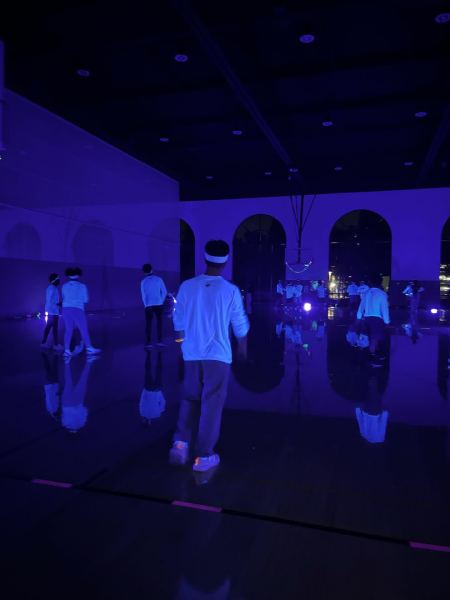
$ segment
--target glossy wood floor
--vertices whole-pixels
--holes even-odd
[[[89,362],[82,354],[66,364],[60,356],[40,350],[41,321],[1,321],[0,374],[0,482],[2,498],[2,563],[8,598],[67,597],[124,598],[450,598],[450,469],[449,330],[446,322],[423,317],[418,336],[410,336],[405,315],[396,315],[377,367],[365,351],[346,342],[352,315],[315,312],[300,319],[287,318],[269,306],[255,307],[248,362],[234,365],[219,447],[223,464],[211,475],[194,477],[190,467],[174,469],[167,463],[167,454],[182,392],[183,365],[167,321],[165,349],[143,351],[141,313],[90,315],[92,338],[105,351],[99,360]],[[411,541],[429,549],[412,549]]]

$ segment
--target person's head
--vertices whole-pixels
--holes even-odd
[[[368,281],[368,285],[372,288],[382,288],[382,284],[383,280],[382,276],[378,273],[374,273],[369,277]]]
[[[360,283],[361,286],[366,285],[366,284],[365,280],[361,280]]]
[[[49,275],[49,283],[54,285],[57,286],[60,284],[60,278],[58,274],[54,273],[53,273]]]
[[[80,277],[82,276],[82,272],[81,268],[77,267],[70,267],[66,269],[65,274],[70,280],[76,280]]]
[[[153,270],[152,265],[148,263],[145,263],[142,268],[144,274],[148,275],[152,274]]]
[[[205,260],[207,268],[207,273],[212,274],[221,274],[229,258],[230,248],[227,242],[220,240],[209,240],[205,246]]]

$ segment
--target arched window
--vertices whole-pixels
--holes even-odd
[[[441,245],[440,283],[440,287],[441,305],[444,307],[450,307],[450,218],[448,218],[442,230]]]
[[[364,280],[370,275],[381,274],[384,278],[384,286],[388,288],[391,272],[391,242],[392,238],[390,228],[386,220],[377,213],[367,210],[355,210],[346,214],[337,221],[331,231],[329,241],[329,275],[330,295],[340,297],[350,278],[356,282]]]
[[[270,215],[258,214],[250,217],[243,221],[236,230],[233,240],[233,280],[240,288],[257,293],[265,293],[273,291],[278,280],[285,278],[285,253],[286,235],[283,227],[279,221]]]

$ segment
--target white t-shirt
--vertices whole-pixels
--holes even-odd
[[[383,443],[385,440],[388,417],[389,413],[385,410],[379,414],[375,415],[368,414],[358,407],[355,410],[356,417],[358,424],[361,436],[371,443]]]
[[[76,280],[73,280],[66,283],[62,286],[62,304],[63,308],[76,308],[84,310],[84,306],[88,301],[88,293],[86,285]]]
[[[141,294],[143,303],[145,307],[154,306],[159,306],[163,304],[167,295],[167,289],[162,279],[155,275],[147,275],[141,282]]]
[[[229,332],[230,323],[236,337],[245,337],[249,329],[249,322],[243,306],[240,290],[233,284],[227,281],[220,276],[212,276],[203,274],[182,283],[177,296],[173,318],[175,331],[184,331],[185,338],[182,344],[183,357],[185,361],[198,360],[215,360],[227,363],[232,363],[232,355]]]
[[[377,317],[383,320],[385,324],[390,324],[389,309],[387,295],[384,291],[378,288],[370,288],[362,297],[357,314],[357,319],[361,319],[364,317]]]
[[[45,311],[50,315],[59,315],[60,313],[58,304],[60,301],[59,293],[57,287],[51,283],[46,290],[46,294]]]
[[[358,295],[358,289],[359,289],[357,285],[353,283],[351,283],[347,288],[347,292],[349,296],[354,296]]]
[[[326,296],[326,290],[325,286],[321,285],[320,284],[317,288],[317,297],[321,299],[324,299]]]

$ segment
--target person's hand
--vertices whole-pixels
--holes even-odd
[[[175,340],[177,343],[181,343],[184,341],[185,337],[185,333],[182,329],[182,331],[174,332],[176,333],[176,337]]]
[[[247,336],[240,338],[237,339],[237,356],[238,360],[247,360],[248,357]]]

